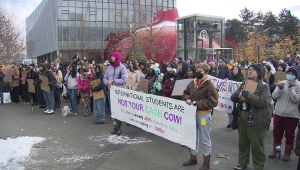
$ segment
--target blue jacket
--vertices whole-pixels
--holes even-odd
[[[231,69],[230,71],[229,67],[225,66],[226,67],[221,68],[223,67],[219,67],[219,73],[217,78],[222,79],[227,79],[225,78],[230,79],[231,77]]]

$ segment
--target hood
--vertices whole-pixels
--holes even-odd
[[[111,65],[115,68],[119,65],[121,57],[120,53],[118,52],[114,52],[110,55],[113,56],[116,58],[116,62],[112,63]]]
[[[186,61],[182,61],[182,74],[186,74],[188,70],[188,62]]]

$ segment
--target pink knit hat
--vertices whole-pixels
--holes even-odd
[[[208,65],[210,65],[210,66],[215,68],[216,65],[215,62],[209,62]]]

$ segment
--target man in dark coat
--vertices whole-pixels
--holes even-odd
[[[227,63],[224,59],[220,59],[219,70],[218,78],[227,80],[231,78],[231,71],[227,65]]]

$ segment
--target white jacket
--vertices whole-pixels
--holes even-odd
[[[71,78],[73,77],[67,73],[64,78],[64,79],[67,83],[67,88],[70,89],[78,89],[78,83],[77,85],[78,81],[79,74],[77,73],[75,78]]]

